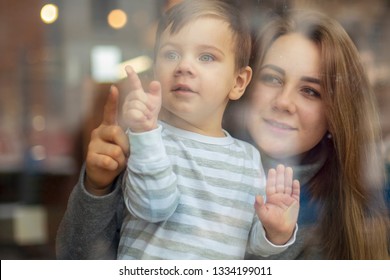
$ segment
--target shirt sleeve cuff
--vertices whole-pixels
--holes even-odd
[[[252,240],[256,240],[253,244],[252,242],[248,251],[249,253],[266,257],[270,255],[278,254],[284,251],[291,245],[295,242],[298,228],[297,223],[292,236],[285,244],[281,245],[276,245],[271,242],[266,238],[266,234],[265,230],[259,221],[252,230],[251,235]]]
[[[259,227],[259,234],[262,234],[265,240],[268,244],[270,247],[277,248],[285,249],[292,245],[296,240],[296,236],[298,229],[298,224],[296,224],[294,231],[290,239],[284,244],[280,245],[276,245],[272,243],[272,242],[267,239],[265,229],[264,230],[263,226]]]
[[[139,133],[131,132],[129,128],[126,133],[128,137],[130,144],[130,149],[131,157],[136,161],[140,163],[155,162],[166,156],[165,146],[164,145],[161,134],[162,130],[162,126],[160,125],[155,129],[150,131]]]

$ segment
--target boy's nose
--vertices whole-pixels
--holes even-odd
[[[194,74],[194,70],[192,64],[187,60],[189,59],[184,59],[180,60],[175,70],[175,75],[192,75]]]

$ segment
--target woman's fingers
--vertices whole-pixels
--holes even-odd
[[[107,125],[116,125],[117,123],[118,110],[119,98],[119,93],[117,88],[113,85],[112,85],[110,89],[110,92],[104,107],[103,118],[102,124]]]

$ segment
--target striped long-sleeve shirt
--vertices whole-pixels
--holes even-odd
[[[255,254],[265,256],[281,252],[294,242],[295,236],[284,246],[275,246],[267,240],[262,226],[254,210],[255,195],[260,194],[264,195],[265,177],[258,151],[248,143],[235,139],[225,132],[226,137],[210,137],[182,130],[161,122],[158,129],[144,133],[128,133],[131,146],[131,155],[128,162],[126,178],[123,185],[124,200],[128,211],[122,227],[118,255],[118,259],[243,259],[246,251]]]

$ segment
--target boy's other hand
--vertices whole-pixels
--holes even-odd
[[[256,212],[266,231],[267,238],[273,243],[277,245],[283,245],[290,239],[294,231],[297,222],[299,210],[299,205],[300,185],[299,181],[293,179],[293,170],[289,167],[285,168],[283,165],[278,165],[276,169],[269,169],[266,187],[266,202],[261,195],[256,197],[255,208]]]

